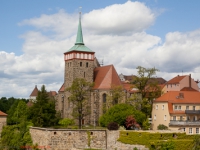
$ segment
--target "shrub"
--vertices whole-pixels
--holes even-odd
[[[70,125],[74,125],[75,124],[73,119],[66,118],[61,120],[60,120],[58,124],[62,125],[63,126],[68,127]]]
[[[135,118],[138,124],[142,124],[142,123],[145,119],[146,117],[144,116],[146,115],[141,112],[137,110],[132,106],[128,104],[118,104],[114,106],[109,109],[106,113],[101,116],[99,122],[100,120],[100,125],[104,127],[105,127],[111,122],[115,122],[119,124],[120,126],[124,126],[126,119],[126,117],[131,115],[135,116]]]
[[[159,124],[157,128],[159,130],[168,130],[168,127],[162,124]]]
[[[140,127],[137,123],[135,118],[133,116],[129,116],[125,118],[127,119],[126,120],[125,125],[126,129],[131,129],[140,128]]]
[[[110,123],[109,123],[107,127],[109,131],[110,130],[118,130],[119,126],[117,123],[113,122],[112,122]]]

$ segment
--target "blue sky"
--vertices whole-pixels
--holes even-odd
[[[146,67],[157,67],[160,71],[157,76],[161,76],[167,80],[179,74],[192,74],[193,79],[200,79],[200,69],[198,60],[200,45],[198,44],[200,39],[200,21],[199,17],[200,11],[200,1],[196,0],[191,1],[185,0],[141,0],[137,1],[117,0],[41,0],[2,0],[0,4],[0,63],[1,67],[0,72],[0,96],[28,97],[35,85],[40,85],[45,84],[48,90],[58,90],[63,82],[63,74],[64,69],[63,54],[66,50],[72,47],[76,36],[79,7],[82,6],[82,24],[85,44],[91,49],[96,52],[96,57],[100,60],[104,59],[105,65],[110,64],[114,65],[118,73],[129,74],[136,74],[135,68],[139,65]]]

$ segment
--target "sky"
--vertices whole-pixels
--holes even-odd
[[[47,91],[58,91],[64,80],[64,66],[63,53],[70,49],[75,43],[78,24],[79,13],[80,9],[82,13],[81,19],[82,23],[83,37],[85,45],[95,52],[97,59],[105,65],[113,64],[118,74],[130,75],[137,74],[137,66],[142,66],[146,68],[155,68],[159,69],[156,76],[168,80],[178,75],[190,75],[196,80],[200,79],[200,63],[199,59],[200,53],[200,21],[199,17],[200,11],[200,0],[194,0],[191,2],[187,0],[175,0],[171,1],[157,0],[93,0],[9,0],[0,0],[0,97],[28,98],[36,84],[40,90],[41,85],[45,84]]]

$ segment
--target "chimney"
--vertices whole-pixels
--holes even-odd
[[[191,74],[189,74],[189,87],[191,90]]]

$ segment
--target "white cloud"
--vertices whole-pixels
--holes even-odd
[[[124,4],[115,4],[99,10],[94,10],[83,15],[82,20],[84,41],[86,46],[96,52],[96,55],[100,62],[104,58],[104,65],[113,64],[118,72],[126,75],[131,74],[136,74],[136,67],[140,65],[146,67],[155,67],[161,70],[160,71],[157,76],[161,76],[168,80],[169,79],[179,74],[181,75],[182,70],[187,74],[191,73],[194,78],[198,78],[200,70],[200,65],[198,57],[200,54],[200,43],[200,30],[193,31],[185,33],[177,32],[167,33],[165,41],[161,42],[161,38],[157,36],[151,35],[146,33],[145,30],[153,24],[156,18],[152,10],[142,3],[129,1]],[[0,52],[0,80],[1,84],[0,91],[0,96],[28,97],[36,84],[40,87],[44,83],[48,90],[58,90],[62,84],[64,79],[64,66],[63,53],[65,52],[73,46],[75,42],[78,23],[78,14],[68,14],[61,9],[57,14],[47,15],[44,14],[37,18],[27,19],[18,24],[21,25],[30,25],[36,28],[38,30],[32,30],[20,36],[25,40],[22,49],[24,55],[16,56],[14,53]]]
[[[143,31],[153,24],[155,19],[155,16],[153,12],[146,6],[143,4],[144,3],[127,1],[126,3],[122,4],[118,4],[112,5],[102,9],[96,10],[94,10],[86,14],[84,14],[83,19],[83,26],[85,27],[89,30],[99,34],[123,34],[128,33],[139,32]]]

